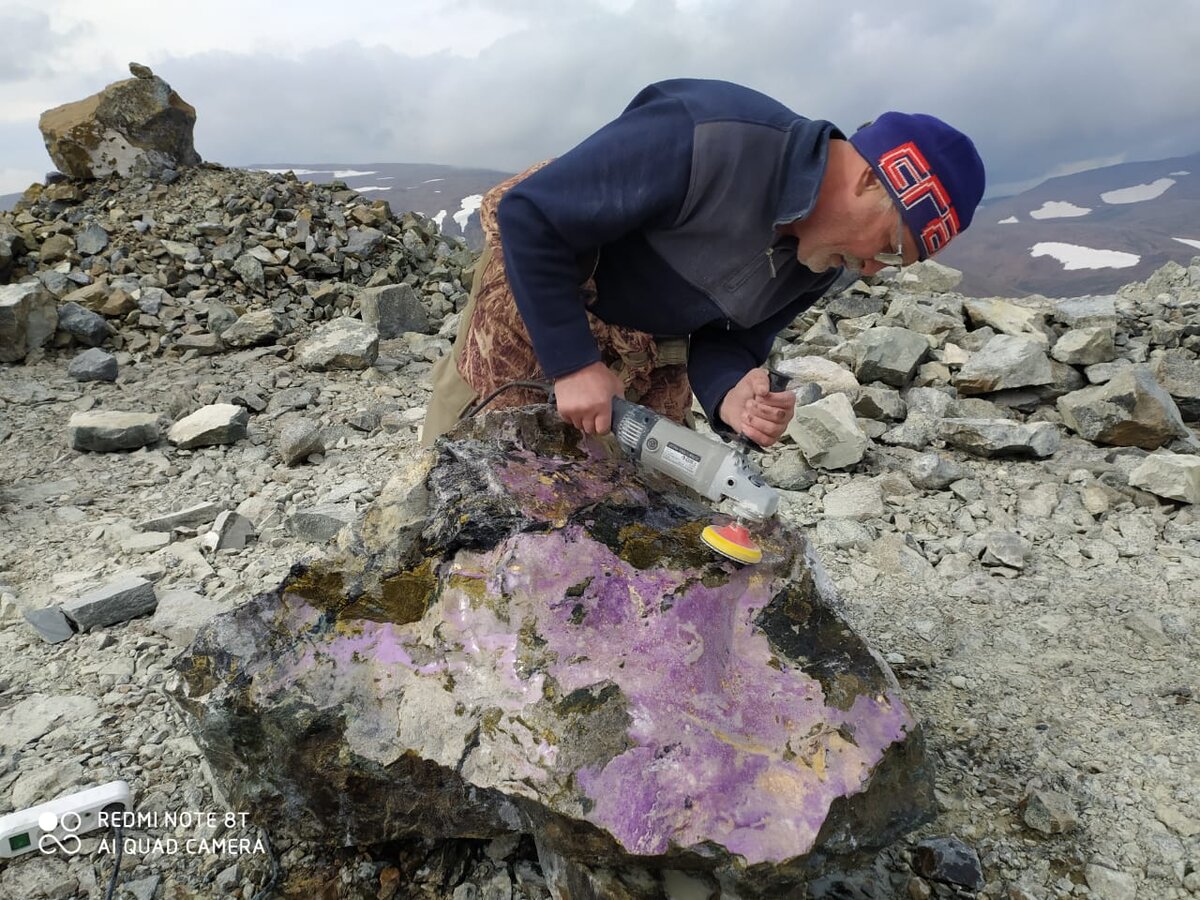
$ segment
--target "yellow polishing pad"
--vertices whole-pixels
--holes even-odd
[[[762,551],[750,539],[747,530],[742,526],[733,523],[722,527],[706,526],[702,532],[701,538],[706,544],[717,552],[735,561],[748,564],[755,564],[762,560]]]

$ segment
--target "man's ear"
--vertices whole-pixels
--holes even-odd
[[[857,197],[877,190],[882,191],[883,186],[874,170],[870,165],[865,165],[855,184],[855,193]]]

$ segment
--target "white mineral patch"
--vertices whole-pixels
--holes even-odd
[[[1137,255],[1118,251],[1085,247],[1066,243],[1052,242],[1039,242],[1031,248],[1031,257],[1049,256],[1061,262],[1065,270],[1108,268],[1125,268],[1135,266],[1141,258]]]
[[[1148,184],[1142,184],[1103,193],[1100,196],[1103,201],[1110,204],[1125,204],[1145,201],[1155,199],[1177,182],[1170,178],[1160,178]]]
[[[1031,217],[1037,219],[1047,219],[1077,217],[1084,216],[1091,212],[1090,208],[1079,207],[1067,201],[1046,201],[1041,208],[1030,212]]]

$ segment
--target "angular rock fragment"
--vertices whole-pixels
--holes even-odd
[[[145,77],[136,77],[111,84],[99,93],[85,99],[48,110],[41,115],[39,125],[48,151],[58,169],[72,178],[83,179],[103,178],[111,174],[153,176],[184,166],[195,166],[201,161],[192,144],[195,109],[181,99],[166,82],[151,73]]]
[[[1084,366],[1110,362],[1116,358],[1116,351],[1114,342],[1115,330],[1112,326],[1092,326],[1068,331],[1059,338],[1051,350],[1052,357],[1062,363]]]
[[[30,610],[24,613],[24,618],[38,633],[47,643],[56,644],[74,637],[75,631],[61,609],[57,607],[47,607],[42,609]]]
[[[68,375],[75,380],[82,382],[94,381],[115,382],[118,375],[118,366],[116,358],[111,354],[97,347],[93,347],[77,355],[68,366]]]
[[[934,293],[944,293],[952,291],[956,288],[963,276],[962,272],[931,259],[927,259],[905,267],[898,278],[901,287],[908,291]]]
[[[231,347],[242,348],[272,343],[287,331],[287,327],[281,316],[270,309],[260,309],[245,313],[232,324],[222,329],[219,334],[221,341]],[[210,329],[213,324],[210,320]]]
[[[214,551],[228,549],[244,549],[249,541],[255,536],[254,526],[249,520],[233,511],[223,511],[217,517],[210,532],[204,535],[204,544]]]
[[[869,441],[859,426],[846,394],[836,393],[810,404],[798,407],[786,433],[799,447],[809,465],[827,469],[837,469],[857,464],[864,456]]]
[[[93,224],[77,234],[75,238],[75,249],[82,256],[92,256],[102,252],[109,244],[109,233],[99,225]]]
[[[1073,392],[1058,399],[1057,406],[1066,425],[1084,438],[1098,443],[1120,446],[1136,446],[1148,450],[1157,449],[1177,437],[1186,436],[1188,431],[1171,396],[1155,380],[1151,371],[1146,366],[1134,366],[1120,371],[1107,383]]]
[[[464,424],[410,470],[389,487],[328,561],[297,567],[280,587],[212,621],[177,663],[183,677],[177,696],[229,801],[319,840],[364,844],[410,834],[484,837],[533,832],[550,868],[553,857],[619,872],[684,868],[712,876],[744,898],[786,897],[802,890],[817,859],[868,852],[930,815],[932,795],[918,733],[889,672],[829,605],[828,589],[802,536],[774,522],[755,527],[765,561],[749,569],[715,556],[697,540],[712,510],[697,500],[652,489],[629,463],[609,456],[606,444],[568,430],[543,408],[500,412]]]
[[[1200,456],[1179,454],[1160,450],[1146,457],[1129,475],[1129,485],[1140,488],[1158,496],[1187,503],[1200,504]]]
[[[1054,455],[1061,443],[1061,434],[1055,425],[1045,422],[1021,424],[1005,419],[947,419],[942,422],[941,435],[947,444],[977,456],[988,457],[1044,458]]]
[[[336,537],[340,531],[356,518],[356,509],[352,503],[334,503],[315,506],[299,510],[289,518],[287,525],[289,531],[299,538],[314,543],[326,543]]]
[[[63,303],[58,310],[58,330],[65,332],[87,347],[98,347],[108,339],[107,325],[102,315],[74,303]]]
[[[906,386],[929,351],[929,344],[924,336],[904,328],[877,327],[869,329],[853,341],[856,364],[855,375],[860,383],[879,381],[897,387]]]
[[[1151,363],[1156,381],[1174,398],[1183,421],[1190,423],[1200,423],[1200,359],[1186,351],[1176,350],[1167,350]]]
[[[1032,385],[1044,385],[1053,381],[1053,372],[1043,344],[1031,338],[997,333],[980,350],[974,353],[953,379],[954,386],[963,394],[976,394]]]
[[[782,360],[777,367],[778,371],[789,376],[792,381],[791,387],[795,389],[809,383],[817,384],[826,396],[836,393],[845,393],[853,398],[859,390],[859,383],[852,373],[836,363],[822,357],[806,356]]]
[[[280,455],[286,465],[293,466],[302,462],[311,454],[323,452],[325,448],[318,424],[308,420],[299,419],[286,422],[279,431],[278,446]]]
[[[1033,308],[998,298],[969,298],[964,301],[963,308],[969,320],[977,327],[988,326],[1000,333],[1032,339],[1044,348],[1049,344],[1048,330],[1045,323],[1046,311]]]
[[[955,461],[936,453],[928,452],[921,454],[913,459],[907,468],[908,475],[913,485],[921,489],[938,491],[946,489],[950,484],[965,477],[966,471]]]
[[[397,284],[367,288],[360,292],[358,299],[362,321],[375,327],[381,339],[392,339],[406,332],[432,333],[433,329],[429,314],[411,286],[407,284]]]
[[[73,413],[68,423],[68,442],[73,449],[96,452],[110,452],[136,449],[157,442],[160,436],[157,414],[104,410]]]
[[[210,404],[185,417],[172,425],[167,434],[168,441],[181,449],[236,443],[247,436],[248,411],[243,407],[232,404]]]
[[[373,365],[378,356],[379,334],[374,328],[360,321],[346,317],[341,317],[323,326],[295,348],[295,357],[298,364],[304,368],[317,371],[336,369],[365,369]]]
[[[222,510],[219,504],[204,502],[149,520],[140,523],[135,526],[139,531],[147,531],[170,532],[178,527],[203,524],[213,521]]]
[[[22,362],[29,351],[41,347],[48,342],[56,330],[58,319],[54,297],[38,282],[25,282],[17,284],[0,286],[0,362]]]
[[[1096,326],[1116,326],[1116,297],[1112,295],[1101,295],[1066,299],[1057,301],[1053,311],[1054,318],[1069,328],[1080,328]]]
[[[115,624],[153,611],[157,602],[153,583],[143,578],[132,575],[124,575],[113,579],[96,589],[61,604],[63,613],[82,630]]]
[[[914,869],[922,876],[931,880],[960,886],[976,891],[984,886],[982,868],[976,851],[955,837],[939,837],[925,840],[919,843],[914,854]]]
[[[882,517],[886,513],[881,486],[874,481],[852,481],[825,494],[823,501],[823,509],[826,516],[859,520]]]

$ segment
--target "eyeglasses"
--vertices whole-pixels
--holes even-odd
[[[895,252],[886,252],[877,254],[871,259],[886,266],[893,266],[902,267],[905,263],[904,259],[902,242],[904,227],[904,220],[896,206],[898,223],[895,245]]]

